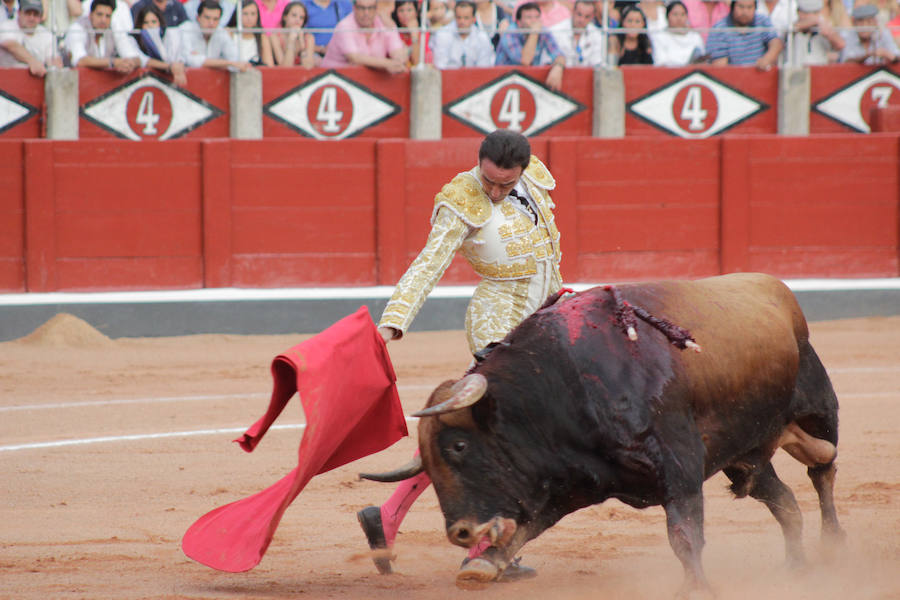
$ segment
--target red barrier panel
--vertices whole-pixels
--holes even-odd
[[[9,138],[38,138],[43,136],[44,132],[42,126],[45,111],[44,92],[44,78],[31,76],[28,69],[8,68],[0,70],[0,81],[2,85],[0,92],[0,137]]]
[[[692,142],[674,139],[653,141],[628,138],[616,141],[584,139],[554,140],[550,147],[558,191],[554,196],[563,239],[565,279],[577,281],[597,281],[697,277],[719,274],[719,140]],[[573,214],[567,218],[568,206],[574,206]]]
[[[231,185],[231,285],[253,287],[329,285],[374,285],[376,276],[375,205],[376,181],[374,140],[352,140],[326,143],[306,140],[231,141],[230,173]],[[224,205],[217,210],[226,210],[224,197],[215,200]]]
[[[409,138],[409,116],[410,78],[409,74],[391,75],[377,70],[360,67],[350,67],[339,70],[263,68],[263,137],[293,137],[300,135],[317,139],[337,140],[352,137]]]
[[[23,143],[19,141],[0,141],[0,190],[4,190],[0,195],[0,291],[11,292],[25,292],[24,229],[24,186]]]
[[[898,136],[874,134],[870,136],[838,136],[802,138],[734,138],[723,140],[723,239],[744,247],[744,251],[723,262],[723,271],[764,271],[783,277],[807,277],[817,275],[864,277],[892,277],[898,274]],[[724,226],[728,211],[734,214],[731,227]]]
[[[229,71],[201,68],[187,70],[188,85],[185,89],[177,86],[154,70],[143,70],[124,76],[111,72],[82,68],[78,70],[79,82],[79,139],[113,136],[137,141],[168,140],[185,137],[198,138],[229,137]]]
[[[778,71],[760,72],[754,67],[735,67],[667,68],[661,67],[627,66],[622,68],[627,106],[625,127],[627,136],[668,135],[696,139],[724,133],[777,133]]]
[[[872,109],[876,107],[900,107],[900,71],[896,68],[874,67],[855,64],[841,64],[818,67],[811,67],[811,95],[810,133],[821,133],[870,132]]]
[[[443,109],[442,138],[470,137],[488,133],[499,128],[510,128],[522,132],[530,137],[541,134],[560,136],[590,136],[593,105],[593,73],[591,69],[579,68],[565,69],[563,91],[557,92],[549,89],[544,83],[550,67],[515,68],[496,67],[492,68],[471,68],[441,71]]]
[[[26,254],[29,291],[188,288],[201,286],[203,281],[200,158],[198,142],[149,143],[139,145],[114,141],[76,142],[26,141]]]

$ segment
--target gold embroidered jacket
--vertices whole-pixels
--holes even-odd
[[[508,197],[494,204],[482,190],[478,167],[459,174],[436,195],[431,221],[432,227],[425,246],[401,279],[384,311],[379,326],[390,326],[404,334],[430,292],[450,264],[456,252],[460,250],[482,279],[467,310],[466,325],[471,351],[476,351],[492,341],[500,340],[523,319],[539,307],[548,294],[561,288],[559,234],[555,224],[549,191],[556,187],[552,175],[537,157],[533,156],[521,179],[537,207],[538,223],[534,223],[532,214],[520,204]]]

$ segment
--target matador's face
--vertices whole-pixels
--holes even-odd
[[[501,201],[506,197],[519,181],[523,170],[522,167],[517,166],[512,168],[501,168],[488,158],[484,158],[479,165],[481,183],[485,192],[492,202],[496,203]]]

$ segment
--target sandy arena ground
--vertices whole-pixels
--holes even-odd
[[[435,495],[429,489],[412,510],[396,543],[395,575],[376,575],[354,513],[365,505],[384,500],[392,486],[356,480],[358,471],[386,470],[407,461],[416,442],[408,437],[386,451],[315,478],[289,509],[262,564],[246,574],[219,573],[185,558],[179,547],[184,530],[204,512],[268,487],[295,466],[299,429],[272,430],[254,454],[246,454],[231,442],[236,432],[149,436],[212,429],[244,430],[264,412],[271,384],[268,367],[273,357],[306,337],[220,335],[110,340],[74,317],[54,320],[24,340],[0,344],[0,587],[0,599],[260,598],[491,599],[656,599],[672,597],[682,580],[681,567],[667,543],[662,509],[639,511],[613,501],[574,513],[524,548],[524,562],[539,569],[537,580],[494,585],[483,591],[461,591],[454,586],[454,574],[465,552],[446,541]],[[831,375],[842,406],[836,497],[839,515],[849,536],[844,549],[829,553],[820,543],[817,499],[803,467],[779,451],[775,467],[797,496],[805,517],[804,538],[811,565],[799,574],[785,570],[781,531],[766,509],[753,499],[732,500],[721,473],[706,483],[706,572],[720,599],[829,600],[900,599],[900,317],[812,323],[812,340]],[[469,361],[462,331],[411,334],[390,348],[406,413],[417,410],[437,382],[460,375]],[[295,398],[278,423],[302,423],[302,409]],[[77,444],[48,447],[43,443],[79,439]]]

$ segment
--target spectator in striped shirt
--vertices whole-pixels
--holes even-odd
[[[754,65],[762,71],[767,71],[775,65],[784,44],[773,29],[772,24],[768,17],[756,14],[756,0],[732,0],[729,15],[714,25],[707,40],[707,52],[713,65]]]

